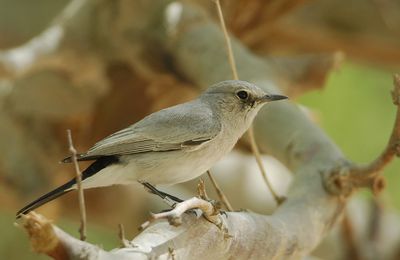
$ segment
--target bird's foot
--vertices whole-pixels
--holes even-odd
[[[204,218],[208,221],[216,225],[223,233],[225,238],[229,238],[232,236],[228,234],[228,230],[225,223],[226,219],[222,216],[220,211],[212,202],[204,200],[198,197],[194,197],[177,204],[172,210],[162,212],[155,214],[152,213],[150,218],[148,221],[141,225],[141,229],[147,228],[153,221],[160,219],[167,219],[170,224],[174,226],[178,226],[182,224],[182,220],[184,213],[192,212],[196,212],[196,217],[198,216],[197,212],[201,211]]]
[[[231,236],[228,232],[225,221],[226,217],[224,218],[222,215],[228,216],[224,211],[221,211],[222,204],[218,201],[213,200],[209,199],[206,193],[205,188],[204,182],[200,181],[198,188],[198,192],[199,196],[186,200],[175,201],[174,205],[170,206],[174,209],[160,212],[161,213],[153,214],[152,212],[150,219],[140,226],[143,229],[149,226],[154,220],[161,219],[167,219],[170,224],[174,226],[178,226],[182,224],[182,217],[184,213],[195,213],[197,218],[197,216],[201,215],[208,221],[216,225],[223,233],[225,238],[230,238]],[[152,192],[164,199],[172,199],[166,195],[166,193],[160,191],[150,184],[146,183],[141,183]],[[200,210],[203,214],[197,214]]]
[[[207,202],[210,207],[208,207],[212,210],[206,211],[204,209],[200,209],[203,211],[203,217],[210,222],[214,224],[224,233],[224,238],[228,238],[232,237],[228,232],[227,226],[226,226],[224,218],[221,216],[224,215],[226,219],[228,216],[226,212],[222,210],[223,203],[220,201],[213,200],[209,198],[206,192],[205,184],[203,180],[201,179],[200,178],[197,189],[198,191],[198,196],[202,201]]]

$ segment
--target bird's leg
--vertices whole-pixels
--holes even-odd
[[[148,191],[162,198],[170,207],[174,208],[176,204],[176,203],[180,203],[184,201],[183,200],[174,196],[159,190],[149,183],[147,182],[140,182],[144,187],[148,189]]]
[[[197,187],[198,195],[201,199],[206,201],[212,204],[213,205],[214,209],[217,214],[222,214],[226,216],[227,216],[226,212],[222,210],[222,206],[223,202],[214,200],[209,198],[208,194],[207,194],[205,186],[205,182],[201,179],[199,179],[199,182]]]
[[[179,198],[172,195],[159,190],[158,191],[160,194],[165,196],[166,197],[167,197],[176,202],[179,203],[183,202],[184,200]]]
[[[228,231],[225,219],[228,215],[224,212],[221,212],[222,203],[210,200],[206,192],[205,187],[204,181],[200,180],[198,187],[198,196],[181,202],[177,203],[173,209],[155,214],[151,214],[151,218],[143,224],[141,225],[141,229],[148,227],[150,223],[158,219],[167,219],[171,225],[177,226],[182,224],[182,215],[186,213],[190,213],[194,212],[198,217],[197,211],[208,221],[216,225],[224,234],[224,238],[229,238],[233,237],[228,233]],[[158,195],[164,199],[165,199],[170,197],[166,197],[166,193],[161,192],[149,183],[141,183],[148,189]],[[224,213],[225,218],[221,217]]]
[[[233,237],[229,234],[228,229],[225,223],[220,216],[225,215],[226,218],[228,218],[228,214],[225,211],[221,210],[223,202],[213,200],[208,197],[206,190],[204,180],[200,179],[197,187],[198,193],[199,198],[209,203],[212,207],[212,213],[204,214],[202,215],[206,218],[205,219],[216,225],[219,229],[223,231],[225,238],[231,237]],[[218,218],[218,220],[215,219]]]

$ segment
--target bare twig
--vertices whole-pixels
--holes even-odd
[[[224,193],[215,180],[210,171],[207,171],[208,176],[212,183],[216,191],[219,198],[224,205],[225,207],[228,211],[232,211],[234,210]]]
[[[70,151],[72,156],[71,156],[75,169],[78,194],[80,213],[81,222],[79,230],[81,240],[84,241],[86,240],[86,210],[85,205],[84,194],[82,186],[82,182],[81,173],[78,163],[77,158],[77,152],[73,145],[72,137],[70,128],[69,130],[68,128],[67,132],[69,147],[69,151]]]
[[[124,227],[122,223],[119,223],[118,226],[118,236],[120,240],[122,248],[123,247],[130,247],[129,239],[128,241],[125,236],[125,232]]]
[[[201,199],[208,201],[210,201],[210,199],[206,191],[205,184],[204,180],[200,178],[199,181],[198,185],[197,186],[198,197]]]
[[[168,259],[175,260],[176,258],[176,254],[174,249],[170,247],[168,249]]]
[[[395,155],[398,156],[400,155],[400,75],[396,74],[394,77],[394,90],[392,91],[392,95],[393,103],[397,106],[397,110],[395,122],[390,138],[386,147],[382,153],[371,163],[367,165],[363,166],[358,166],[350,168],[350,176],[353,181],[357,186],[361,187],[365,187],[365,186],[373,188],[374,192],[379,192],[384,186],[384,179],[380,178],[379,174],[384,168],[387,164],[391,162]]]
[[[227,52],[229,61],[233,75],[233,79],[238,80],[239,80],[237,69],[233,52],[230,39],[228,33],[225,23],[220,2],[219,0],[214,0],[216,4],[217,8],[218,15],[224,36],[226,44]]]
[[[271,182],[269,180],[262,162],[260,153],[257,144],[256,144],[254,135],[253,126],[251,126],[248,131],[248,133],[252,149],[253,154],[254,153],[256,160],[257,163],[264,181],[268,187],[276,202],[279,206],[285,199],[286,198],[277,194],[272,186]]]
[[[277,204],[281,204],[285,199],[277,195],[267,177],[266,172],[263,166],[261,158],[254,135],[253,131],[253,127],[251,126],[248,131],[248,135],[250,140],[251,148],[254,155],[263,178],[271,192]],[[239,80],[237,69],[231,43],[227,29],[225,23],[221,7],[219,0],[214,0],[216,4],[219,18],[220,22],[224,35],[229,61],[234,79]],[[217,188],[214,184],[214,186],[217,191]]]
[[[385,178],[379,174],[383,171],[382,170],[393,160],[394,156],[400,156],[400,75],[396,74],[394,77],[394,89],[392,93],[393,104],[397,106],[397,110],[396,117],[392,132],[386,147],[380,155],[373,161],[369,164],[365,165],[356,165],[345,161],[347,165],[342,165],[328,177],[328,182],[325,183],[327,189],[332,193],[342,196],[349,196],[355,188],[365,187],[370,188],[375,195],[379,194],[386,186]]]
[[[222,205],[221,202],[211,200],[208,196],[206,190],[205,182],[201,179],[200,178],[198,185],[197,184],[198,197],[203,200],[209,202],[210,202],[213,207],[213,212],[212,216],[217,216],[221,213],[221,209]],[[216,221],[213,219],[209,219],[209,215],[205,214],[203,214],[204,218],[205,218],[212,223],[213,223],[222,229],[225,229],[227,235],[229,236],[229,234],[227,232],[226,228],[224,228],[222,224],[223,224],[222,221]]]

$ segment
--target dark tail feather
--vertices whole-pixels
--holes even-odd
[[[70,192],[69,188],[70,188],[76,183],[76,179],[73,179],[63,185],[44,195],[40,197],[23,208],[17,212],[16,217],[17,219],[21,217],[21,215],[25,215],[31,211],[57,198],[66,193]]]
[[[71,187],[77,182],[75,178],[68,182],[63,185],[44,195],[34,201],[23,208],[17,212],[16,217],[19,218],[24,215],[48,202],[49,202],[69,192]],[[101,170],[110,165],[118,162],[119,158],[116,156],[104,156],[99,158],[88,167],[87,169],[82,172],[82,181],[91,176],[92,176]]]

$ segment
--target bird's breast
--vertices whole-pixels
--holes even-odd
[[[155,152],[132,156],[129,160],[133,160],[137,168],[138,180],[149,182],[155,185],[160,184],[170,185],[187,181],[195,178],[201,175],[208,170],[218,161],[224,156],[231,151],[238,139],[238,136],[234,135],[228,131],[221,131],[216,137],[203,145],[198,149],[191,149],[166,152]]]

